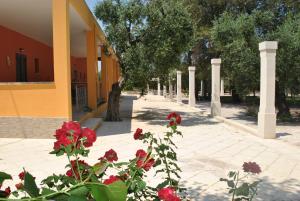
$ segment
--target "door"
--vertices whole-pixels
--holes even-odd
[[[27,82],[27,59],[26,55],[20,53],[16,53],[16,81],[19,82]]]

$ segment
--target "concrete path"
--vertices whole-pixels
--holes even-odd
[[[228,200],[226,196],[227,189],[225,184],[218,181],[220,177],[226,177],[229,170],[240,170],[244,161],[255,161],[262,166],[262,172],[258,178],[263,180],[260,186],[257,200],[264,201],[300,201],[300,148],[277,140],[264,140],[246,133],[243,133],[216,121],[204,115],[201,108],[192,108],[186,105],[179,105],[160,96],[150,95],[139,99],[134,95],[124,95],[121,104],[123,122],[105,123],[97,130],[98,137],[96,145],[92,148],[88,162],[93,163],[107,150],[111,148],[115,149],[118,153],[120,161],[125,160],[133,157],[137,149],[144,147],[139,141],[134,141],[132,135],[136,128],[141,128],[145,131],[150,131],[162,135],[165,130],[166,118],[168,113],[175,111],[181,114],[183,119],[182,124],[179,128],[183,133],[184,137],[174,139],[179,147],[178,152],[179,164],[183,171],[181,184],[188,188],[189,193],[193,200],[221,201]],[[0,169],[12,173],[15,178],[24,166],[37,178],[44,177],[54,172],[65,172],[64,167],[67,159],[52,156],[47,154],[52,148],[53,140],[7,139],[0,139],[0,160]],[[157,181],[149,178],[151,184]]]

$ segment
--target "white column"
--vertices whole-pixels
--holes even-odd
[[[189,104],[190,106],[194,106],[195,104],[195,66],[191,66],[188,68],[189,72]]]
[[[211,91],[212,89],[211,98],[211,115],[214,116],[219,116],[221,115],[221,111],[220,94],[220,69],[221,59],[213,59],[211,60],[212,68],[212,82]]]
[[[169,98],[172,99],[173,99],[173,88],[172,83],[170,77],[169,80]]]
[[[177,103],[182,103],[182,99],[181,88],[181,79],[182,73],[181,71],[177,71],[177,92],[176,90],[177,94]]]
[[[221,79],[221,94],[219,95],[224,96],[224,81],[225,80]]]
[[[167,93],[167,89],[166,85],[163,85],[163,95],[166,99]]]
[[[161,79],[157,78],[158,83],[157,90],[157,95],[161,96],[159,95],[161,95],[161,91],[160,80]]]
[[[276,62],[276,50],[278,45],[276,41],[265,41],[259,44],[261,64],[260,79],[260,104],[258,116],[258,133],[261,137],[266,138],[276,138],[276,122],[275,99],[275,84]]]
[[[204,87],[203,83],[204,85],[203,80],[201,80],[200,92],[201,90],[200,96],[204,96]]]

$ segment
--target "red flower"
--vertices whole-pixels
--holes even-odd
[[[113,183],[119,180],[121,180],[116,176],[111,175],[108,179],[104,180],[103,184],[108,185]]]
[[[244,162],[243,167],[244,172],[249,172],[254,174],[258,174],[261,173],[261,169],[259,165],[255,162]]]
[[[139,128],[137,128],[134,134],[134,138],[135,140],[142,139],[143,133],[142,135],[143,130]]]
[[[170,127],[175,125],[175,122],[174,121],[170,121],[169,124]]]
[[[177,113],[173,112],[171,113],[167,116],[168,121],[169,120],[173,119],[171,118],[176,118],[177,117]]]
[[[144,170],[149,171],[151,167],[155,164],[155,160],[153,158],[149,158],[151,159],[147,160],[143,167]]]
[[[94,130],[88,128],[84,128],[82,131],[82,133],[81,137],[86,137],[86,141],[82,144],[86,147],[91,147],[96,140],[96,134]]]
[[[74,177],[73,170],[75,174],[75,178],[78,179],[80,178],[78,170],[78,168],[76,160],[72,160],[71,163],[72,168],[71,168],[66,172],[66,176],[70,177]],[[90,167],[84,160],[78,160],[79,170],[80,168],[81,174],[83,174],[87,173],[87,168]]]
[[[119,160],[118,159],[117,153],[112,149],[108,150],[110,151],[105,152],[104,158],[108,159],[106,160],[110,162],[111,162]]]
[[[143,160],[137,160],[136,165],[138,166],[136,167],[142,168],[144,164]]]
[[[61,146],[67,146],[74,143],[75,144],[81,136],[81,132],[82,132],[80,124],[77,122],[69,121],[71,122],[64,122],[61,128],[57,130],[56,130],[55,136],[57,140],[58,141],[54,142],[54,149],[57,150],[61,149]]]
[[[181,123],[181,116],[178,114],[174,112],[170,113],[167,117],[168,120],[170,120],[169,125],[169,127],[177,125]]]
[[[5,196],[8,197],[9,197],[10,193],[11,195],[11,191],[10,187],[8,187],[3,191],[5,192]]]
[[[21,183],[15,184],[16,189],[18,189],[18,190],[23,188],[24,187],[23,183],[19,182]]]
[[[175,120],[177,124],[180,124],[181,122],[181,117],[182,116],[178,115]]]
[[[24,180],[25,174],[24,170],[23,172],[19,173],[18,178],[19,176],[20,180]]]
[[[70,139],[72,137],[65,136],[67,135],[63,135],[55,142],[54,143],[54,149],[57,150],[58,150],[62,147],[60,146],[65,146],[65,147],[73,143],[72,142]]]
[[[64,122],[62,126],[62,129],[71,134],[71,133],[76,136],[79,136],[80,135],[82,130],[81,131],[81,127],[79,123],[78,122],[70,121],[68,122]]]
[[[166,201],[180,201],[180,198],[176,196],[175,192],[173,188],[167,187],[168,188],[163,188],[158,191],[158,196],[161,200]]]
[[[146,153],[143,149],[139,149],[138,151],[137,149],[136,156],[138,158],[142,158],[140,159],[146,158],[148,154],[147,155],[147,151]]]
[[[137,160],[136,164],[138,168],[142,168],[146,171],[149,171],[154,164],[155,164],[155,160],[152,158],[149,159],[145,161],[141,160],[142,159]]]

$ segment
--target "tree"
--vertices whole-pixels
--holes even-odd
[[[125,1],[115,0],[104,0],[99,2],[95,9],[95,16],[102,21],[105,26],[105,31],[110,42],[114,48],[119,59],[123,79],[123,83],[119,83],[118,87],[113,87],[117,90],[119,86],[122,90],[128,83],[133,86],[138,87],[141,89],[145,88],[150,79],[154,77],[159,77],[165,81],[170,70],[180,63],[180,55],[185,51],[189,49],[193,36],[193,25],[189,14],[187,10],[184,6],[182,0],[154,0],[150,1],[142,0],[129,0]],[[109,103],[109,108],[113,110],[117,110],[118,106],[114,107],[114,103],[119,104],[115,99],[119,99],[121,89],[118,93],[112,91],[110,95],[114,95],[110,99]],[[107,115],[107,120],[112,121],[120,120],[118,111],[109,111],[108,109],[107,113],[113,113],[113,115]]]

